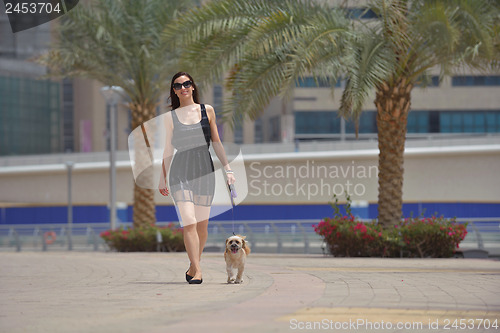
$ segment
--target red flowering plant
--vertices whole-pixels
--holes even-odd
[[[335,202],[329,202],[334,210],[334,216],[330,218],[325,218],[318,224],[313,226],[316,233],[322,236],[332,256],[353,257],[422,257],[451,257],[467,233],[467,224],[458,224],[455,219],[446,219],[442,217],[420,218],[408,218],[393,227],[384,229],[374,221],[364,223],[356,219],[351,212],[351,204],[350,197],[346,194],[347,202],[345,209],[346,214],[341,214],[337,197],[334,196]]]
[[[100,235],[111,250],[115,250],[119,252],[152,252],[157,251],[174,252],[183,251],[185,250],[182,231],[180,228],[175,227],[173,223],[171,223],[165,226],[157,226],[153,225],[136,228],[131,228],[125,229],[121,227],[117,229],[104,231]],[[161,243],[157,241],[161,238]],[[158,232],[161,236],[159,239]]]
[[[455,218],[449,219],[433,216],[429,218],[419,217],[421,218],[408,218],[401,222],[395,229],[397,229],[402,242],[402,246],[403,256],[408,257],[451,257],[459,246],[460,242],[464,239],[467,234],[467,223],[463,224],[458,224]]]
[[[391,256],[394,248],[391,241],[390,235],[379,225],[374,222],[364,223],[356,219],[351,212],[351,205],[350,196],[346,194],[347,202],[345,209],[345,215],[341,213],[338,202],[338,198],[334,195],[335,202],[328,202],[334,210],[334,216],[331,218],[325,218],[318,224],[313,226],[316,233],[322,236],[328,247],[331,254],[335,256],[352,257],[385,256]]]

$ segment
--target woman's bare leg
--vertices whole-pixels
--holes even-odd
[[[201,262],[201,256],[203,252],[208,236],[208,220],[210,212],[210,207],[202,206],[195,206],[195,214],[197,222],[197,231],[199,239],[199,259]]]
[[[205,221],[198,222],[196,226],[199,240],[199,259],[201,262],[201,256],[203,252],[208,236],[208,220],[203,220]]]
[[[189,259],[191,264],[188,273],[189,275],[193,276],[193,279],[202,279],[202,273],[200,263],[200,240],[198,235],[197,224],[195,213],[194,204],[191,202],[179,202],[177,206],[179,210],[183,224],[183,234],[184,242]]]

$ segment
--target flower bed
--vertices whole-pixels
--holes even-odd
[[[185,250],[182,231],[180,228],[176,228],[172,222],[169,225],[164,227],[152,226],[137,228],[130,228],[126,229],[120,228],[113,230],[108,230],[101,233],[100,235],[111,249],[120,252],[152,252],[156,251],[177,252]],[[158,231],[161,235],[161,243],[158,244],[158,239],[157,235]]]
[[[318,224],[313,226],[316,233],[322,236],[328,247],[331,254],[335,256],[350,257],[452,257],[467,233],[466,224],[457,224],[454,218],[446,219],[442,217],[421,218],[408,218],[391,228],[384,228],[375,222],[364,223],[356,219],[350,212],[350,200],[347,196],[346,214],[341,214],[338,204],[338,200],[335,196],[335,203],[331,203],[335,212],[333,218],[325,218]]]

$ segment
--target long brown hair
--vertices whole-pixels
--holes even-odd
[[[191,80],[194,90],[192,94],[193,96],[193,101],[199,105],[199,101],[198,88],[195,83],[194,80],[191,75],[185,72],[177,72],[173,77],[171,81],[170,91],[170,95],[169,99],[171,100],[171,104],[170,107],[174,110],[180,107],[180,101],[178,97],[175,93],[173,87],[174,82],[178,77],[182,76],[186,76]]]

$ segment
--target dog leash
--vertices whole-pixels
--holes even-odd
[[[234,222],[234,198],[238,197],[237,196],[237,194],[235,188],[233,184],[228,184],[229,194],[231,202],[232,218],[232,227],[233,235],[235,235]]]

